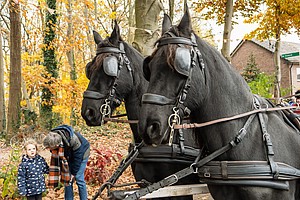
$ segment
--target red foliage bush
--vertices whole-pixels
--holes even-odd
[[[98,149],[95,148],[91,149],[91,152],[89,160],[87,164],[87,167],[85,171],[85,180],[86,180],[88,184],[103,184],[107,178],[111,175],[111,169],[109,168],[113,161],[114,162],[118,162],[122,157],[121,153],[111,151],[111,150],[102,147]]]

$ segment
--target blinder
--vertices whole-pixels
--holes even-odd
[[[108,76],[117,77],[119,69],[118,71],[119,64],[118,63],[118,59],[114,56],[108,56],[110,57],[105,57],[103,61],[103,69],[104,71]]]
[[[178,47],[176,51],[175,58],[174,67],[175,69],[178,73],[188,77],[189,76],[189,72],[191,67],[191,58],[190,49],[181,47]]]

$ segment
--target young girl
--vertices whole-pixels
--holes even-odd
[[[27,200],[41,200],[42,198],[42,194],[46,189],[44,174],[48,174],[49,172],[49,167],[47,163],[43,157],[38,154],[37,153],[37,144],[35,140],[29,139],[31,140],[26,141],[25,145],[24,145],[26,153],[26,154],[22,156],[22,161],[19,166],[18,171],[18,186],[19,194],[27,197]]]

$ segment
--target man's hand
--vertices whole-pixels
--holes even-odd
[[[73,175],[71,175],[70,182],[71,183],[75,181],[75,176]]]

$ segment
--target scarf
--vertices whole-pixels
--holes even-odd
[[[51,158],[49,170],[49,186],[52,187],[58,187],[59,180],[60,178],[60,182],[66,186],[70,184],[71,178],[68,164],[67,160],[64,156],[64,148],[61,146],[58,147],[58,148],[51,151]]]

